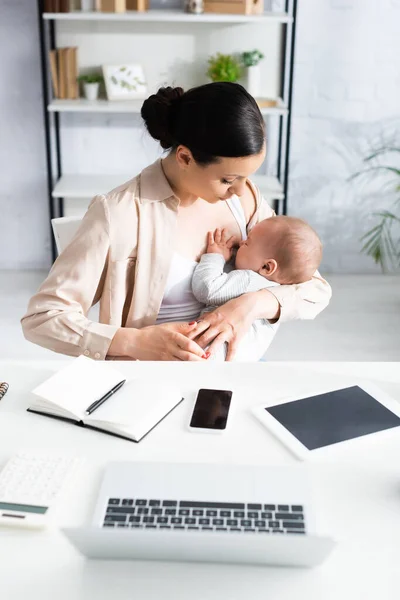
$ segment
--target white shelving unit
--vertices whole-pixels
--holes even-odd
[[[103,175],[71,174],[64,174],[57,182],[52,193],[53,198],[83,198],[87,197],[90,198],[97,194],[106,193],[119,185],[132,178],[132,174]],[[260,189],[267,201],[271,203],[275,199],[282,200],[284,196],[282,185],[276,177],[259,175],[256,175],[251,178]]]
[[[261,15],[245,15],[204,13],[199,15],[186,13],[181,10],[164,9],[164,10],[152,10],[144,12],[129,11],[122,13],[90,12],[75,11],[68,13],[44,13],[42,17],[46,20],[71,21],[128,22],[179,22],[195,24],[198,23],[255,23],[253,22],[262,23],[268,22],[287,23],[292,22],[293,18],[285,12],[266,12]]]
[[[48,106],[49,112],[79,112],[102,113],[139,113],[144,100],[136,100],[132,101],[124,100],[117,100],[109,101],[105,99],[101,99],[94,101],[89,101],[83,98],[76,100],[64,100],[54,99]],[[263,115],[283,115],[287,114],[287,108],[284,104],[282,99],[278,97],[276,106],[268,107],[260,107],[260,110]]]
[[[40,17],[40,32],[46,123],[46,141],[48,164],[50,217],[63,215],[64,209],[64,199],[70,199],[76,205],[82,199],[89,199],[99,193],[105,193],[133,177],[135,172],[124,174],[63,174],[60,125],[63,113],[105,114],[110,116],[114,114],[139,114],[144,100],[126,101],[109,101],[103,98],[93,102],[81,98],[77,100],[62,100],[53,98],[50,89],[50,73],[48,61],[48,49],[57,47],[59,31],[58,22],[64,36],[61,41],[65,44],[71,39],[73,44],[80,46],[79,41],[75,36],[75,29],[82,32],[82,28],[89,28],[86,36],[97,35],[100,30],[105,35],[114,35],[122,29],[125,36],[131,32],[130,27],[139,24],[140,28],[133,28],[132,32],[141,35],[146,34],[145,24],[183,24],[182,34],[186,34],[185,24],[200,26],[193,35],[209,35],[207,26],[243,26],[256,24],[274,27],[274,24],[284,27],[282,54],[276,57],[279,62],[279,71],[282,77],[281,88],[282,97],[276,97],[276,106],[259,108],[265,117],[279,117],[278,177],[263,175],[257,175],[251,178],[258,185],[266,200],[276,208],[279,201],[285,203],[285,186],[281,182],[281,162],[285,164],[285,175],[287,184],[288,154],[288,136],[284,147],[281,142],[285,135],[282,128],[290,111],[292,68],[289,75],[290,85],[290,94],[285,93],[286,65],[288,58],[288,27],[293,33],[295,25],[296,0],[288,0],[289,12],[266,12],[260,15],[217,14],[209,13],[198,15],[189,14],[177,9],[151,10],[144,12],[129,11],[124,13],[83,12],[79,11],[67,13],[42,13]],[[69,130],[68,136],[71,143],[71,130],[75,126],[71,120],[67,122]],[[235,33],[238,40],[245,29],[240,28]],[[259,42],[264,38],[264,34],[257,34]],[[293,62],[293,50],[289,48],[291,53],[289,61]],[[289,107],[283,99],[289,97]],[[294,45],[294,33],[290,34]],[[52,256],[56,256],[54,244]],[[286,154],[281,161],[282,152]],[[71,162],[67,170],[71,171]],[[40,8],[42,3],[38,0]]]

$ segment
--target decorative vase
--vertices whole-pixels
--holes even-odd
[[[86,12],[91,12],[95,10],[95,0],[81,0],[80,5],[81,3],[81,11]]]
[[[202,0],[185,0],[184,3],[184,11],[188,13],[195,14],[202,14],[204,11],[204,1]]]
[[[84,86],[84,95],[86,99],[90,101],[94,101],[98,99],[99,89],[99,83],[84,83],[83,88]]]
[[[256,65],[247,67],[247,90],[252,96],[256,98],[260,96],[261,78],[261,71],[259,65]]]

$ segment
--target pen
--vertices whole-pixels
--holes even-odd
[[[117,391],[123,386],[126,380],[124,380],[115,385],[111,390],[98,400],[93,403],[86,409],[85,414],[90,415],[95,410],[109,398]]]

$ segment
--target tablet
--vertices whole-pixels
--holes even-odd
[[[282,403],[272,405],[264,404],[251,410],[261,422],[300,459],[309,458],[313,455],[321,454],[322,450],[332,445],[345,443],[369,435],[398,427],[400,423],[400,404],[381,390],[368,382],[348,387],[325,391],[318,394],[287,399]]]

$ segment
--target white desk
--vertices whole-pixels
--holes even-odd
[[[317,515],[322,531],[332,533],[340,542],[324,566],[312,570],[178,563],[89,561],[80,556],[57,530],[58,526],[88,522],[103,467],[110,460],[127,460],[250,463],[260,464],[291,463],[296,460],[246,410],[272,393],[282,396],[299,392],[317,390],[326,382],[339,385],[354,382],[350,374],[372,379],[400,402],[400,363],[301,363],[214,364],[124,362],[112,365],[127,373],[179,379],[188,401],[182,404],[139,445],[26,412],[30,390],[63,364],[57,361],[44,363],[26,362],[0,362],[0,378],[10,383],[10,390],[0,404],[0,465],[13,453],[23,448],[65,452],[86,457],[86,464],[76,481],[76,485],[64,495],[57,511],[56,526],[44,532],[0,529],[0,598],[7,600],[39,599],[44,600],[205,600],[307,600],[398,600],[400,591],[400,435],[374,436],[350,447],[335,447],[324,463],[309,464]],[[235,390],[236,408],[231,430],[221,435],[192,434],[185,429],[189,413],[189,402],[199,387],[219,387]]]

